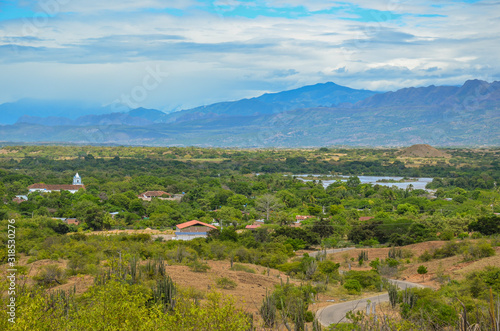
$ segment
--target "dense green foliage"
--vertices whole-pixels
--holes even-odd
[[[195,272],[206,272],[209,267],[205,260],[231,260],[232,269],[251,273],[256,271],[242,262],[278,269],[305,282],[315,282],[316,287],[283,284],[265,299],[261,309],[269,325],[280,322],[302,325],[311,319],[307,310],[312,296],[330,284],[338,284],[351,294],[367,291],[381,291],[382,277],[392,277],[411,255],[399,248],[392,248],[387,259],[370,260],[371,271],[350,271],[341,276],[338,271],[340,264],[327,259],[325,253],[295,255],[297,250],[342,247],[347,245],[372,246],[380,245],[399,246],[435,239],[450,240],[443,247],[417,257],[423,262],[461,254],[465,262],[487,257],[496,253],[487,240],[470,241],[468,231],[474,231],[473,238],[499,234],[499,194],[496,183],[500,178],[496,150],[477,151],[451,150],[451,160],[423,160],[399,159],[393,150],[256,150],[252,151],[190,148],[64,147],[23,146],[8,148],[0,156],[0,238],[0,261],[7,262],[7,219],[16,219],[16,252],[28,256],[28,263],[43,259],[68,260],[65,271],[49,264],[34,278],[40,287],[47,288],[63,283],[67,277],[82,274],[93,275],[96,280],[95,286],[82,297],[75,298],[75,308],[60,308],[59,303],[48,306],[44,293],[25,292],[19,299],[27,304],[20,312],[20,319],[42,308],[58,317],[56,322],[42,316],[38,321],[26,321],[19,329],[36,329],[43,324],[55,329],[84,329],[89,325],[110,325],[110,329],[142,329],[136,323],[148,319],[166,327],[179,323],[181,316],[193,317],[192,324],[179,324],[181,329],[198,328],[197,319],[227,330],[237,321],[246,325],[246,319],[226,300],[213,293],[206,304],[222,309],[221,316],[235,315],[223,323],[206,315],[209,308],[180,293],[175,305],[165,294],[170,282],[158,283],[162,263],[188,265]],[[208,238],[188,241],[165,241],[147,234],[92,235],[92,230],[153,228],[170,231],[175,225],[194,219],[223,226],[209,232]],[[402,315],[413,325],[418,325],[417,316],[434,314],[433,324],[439,327],[457,319],[457,310],[440,309],[451,302],[422,290],[414,306],[401,306]],[[461,300],[484,300],[489,285],[498,292],[497,269],[488,269],[469,276],[469,283],[449,284],[442,291],[450,298],[452,289],[461,295]],[[360,175],[431,176],[435,180],[427,186],[436,191],[361,183]],[[27,186],[34,183],[70,184],[75,171],[80,173],[87,189],[73,194],[68,192],[30,193],[27,202],[12,202],[14,196],[27,193]],[[126,313],[113,302],[121,292],[137,314],[123,321],[114,321],[102,310],[108,305],[117,311],[116,317]],[[178,200],[140,200],[138,194],[158,189],[176,195]],[[224,289],[236,286],[221,274],[217,285]],[[56,218],[74,218],[82,222],[80,226],[68,225]],[[323,186],[323,181],[340,174],[348,176]],[[243,230],[258,219],[264,220],[255,230]],[[119,261],[126,265],[120,272],[122,279],[109,270],[117,270]],[[367,254],[360,254],[357,263],[369,261]],[[296,221],[298,215],[307,215],[299,227]],[[299,178],[293,175],[305,173],[320,175]],[[146,266],[139,266],[138,261],[148,261]],[[92,297],[99,303],[90,307]]]

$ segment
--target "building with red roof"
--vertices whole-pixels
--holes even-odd
[[[193,220],[191,221],[179,224],[176,227],[176,233],[175,231],[176,237],[173,239],[180,240],[191,240],[197,238],[206,238],[209,231],[216,229],[218,229],[214,226],[197,220]]]
[[[262,226],[260,225],[262,224],[254,224],[250,225],[247,225],[245,228],[247,229],[254,230]]]
[[[40,183],[36,183],[29,186],[28,185],[28,189],[30,193],[35,192],[40,192],[49,193],[55,191],[59,192],[62,191],[68,191],[71,193],[75,193],[79,191],[77,190],[84,189],[85,191],[85,185],[82,184],[81,178],[78,173],[74,176],[72,185],[55,185]]]

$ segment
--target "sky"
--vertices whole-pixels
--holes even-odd
[[[353,1],[243,0],[40,0],[0,0],[0,104],[27,98],[54,100],[78,100],[106,106],[146,107],[169,111],[249,97],[330,81],[353,88],[386,91],[413,86],[444,85],[462,85],[467,79],[500,80],[500,1],[490,0],[357,0]]]

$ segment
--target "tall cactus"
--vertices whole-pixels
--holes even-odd
[[[395,308],[398,302],[398,293],[397,286],[392,284],[389,284],[388,288],[389,300],[392,308]]]
[[[277,310],[276,303],[275,299],[273,295],[269,295],[266,289],[266,295],[261,306],[259,310],[261,316],[264,322],[265,326],[271,328],[275,326],[277,318]]]

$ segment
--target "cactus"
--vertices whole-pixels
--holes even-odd
[[[410,309],[414,306],[418,298],[413,289],[409,289],[407,287],[403,293],[402,291],[402,302],[407,305],[408,305]]]
[[[388,257],[394,259],[401,259],[403,256],[403,252],[401,248],[391,247],[388,253]]]
[[[361,251],[358,255],[358,260],[360,263],[361,265],[362,261],[368,261],[368,252],[366,251]]]
[[[274,296],[268,294],[266,289],[266,295],[260,308],[259,311],[262,318],[266,327],[270,327],[271,329],[276,324],[277,316],[277,311],[276,302]]]
[[[389,300],[392,308],[396,308],[395,307],[398,302],[398,293],[397,286],[392,284],[389,284],[388,288]]]
[[[152,286],[152,301],[155,303],[159,303],[163,305],[164,311],[169,311],[167,310],[173,311],[175,307],[175,301],[176,289],[175,284],[169,276],[165,276],[158,280],[157,281],[156,286]]]

